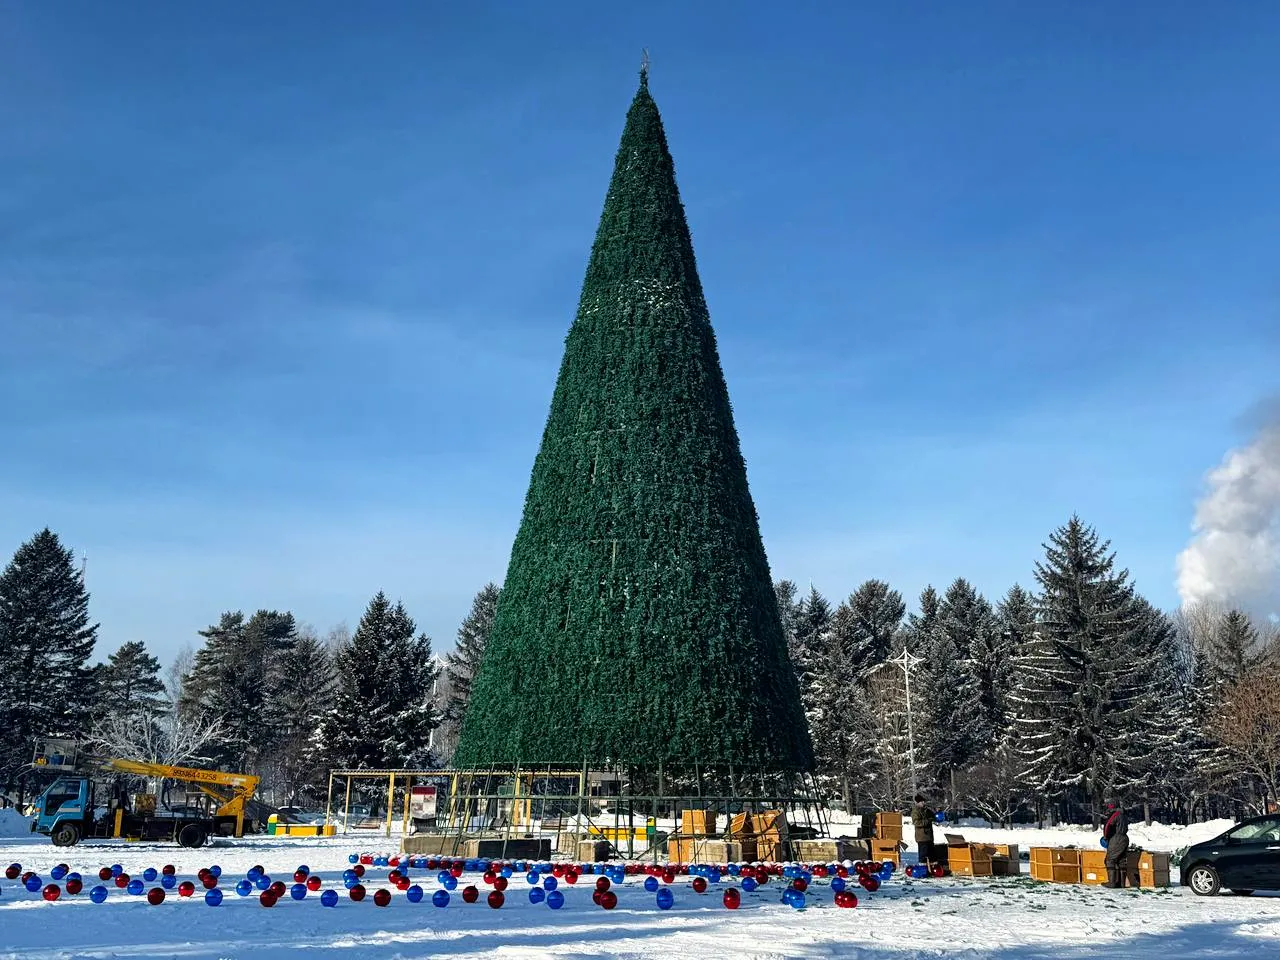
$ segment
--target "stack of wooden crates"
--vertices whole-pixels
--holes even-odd
[[[786,818],[782,810],[767,810],[758,813],[742,812],[731,817],[727,836],[741,845],[742,859],[748,862],[781,862],[789,858]]]
[[[1081,850],[1074,848],[1031,848],[1031,875],[1033,879],[1059,883],[1082,883],[1088,885],[1103,885],[1106,881],[1105,850]],[[1161,888],[1170,886],[1170,856],[1166,853],[1142,851],[1137,856],[1137,873],[1140,887]]]
[[[947,835],[947,865],[953,875],[970,877],[1015,876],[1020,874],[1019,850],[1017,845],[1009,844],[998,845],[966,842],[962,837]]]
[[[903,816],[896,812],[879,812],[875,814],[874,835],[870,843],[871,860],[876,861],[890,861],[896,866],[901,866],[901,855],[900,846],[903,835]]]

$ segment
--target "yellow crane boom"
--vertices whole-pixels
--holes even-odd
[[[246,808],[255,793],[261,778],[253,775],[151,763],[115,758],[104,761],[103,766],[116,772],[144,777],[169,779],[192,784],[198,789],[219,804],[216,811],[217,816],[236,817],[236,837],[243,833]]]

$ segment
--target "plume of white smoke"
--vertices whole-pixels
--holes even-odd
[[[1280,417],[1275,405],[1251,443],[1233,450],[1207,476],[1207,492],[1197,505],[1191,541],[1177,558],[1178,588],[1183,606],[1205,603],[1238,608],[1263,620],[1280,615]]]

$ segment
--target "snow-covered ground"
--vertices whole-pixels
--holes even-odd
[[[17,861],[49,883],[49,869],[63,861],[86,877],[85,893],[51,903],[0,877],[0,958],[156,958],[265,960],[308,953],[322,957],[428,958],[618,957],[869,958],[880,960],[951,956],[975,960],[1048,960],[1054,958],[1241,960],[1280,956],[1280,897],[1200,899],[1179,888],[1157,892],[1036,884],[1027,878],[909,881],[898,875],[873,895],[861,891],[857,909],[836,909],[827,880],[815,880],[807,908],[799,912],[779,902],[784,884],[775,879],[754,893],[744,893],[739,911],[724,910],[717,886],[699,896],[682,876],[674,886],[675,908],[661,912],[639,877],[631,876],[617,891],[618,907],[609,913],[591,903],[592,877],[584,876],[575,886],[559,885],[567,900],[559,912],[529,901],[524,876],[513,877],[502,909],[461,902],[460,889],[469,881],[486,889],[478,876],[464,877],[446,909],[432,907],[429,895],[439,887],[433,871],[410,871],[428,895],[414,905],[384,881],[387,868],[367,868],[366,886],[393,892],[390,907],[349,901],[339,879],[351,853],[393,851],[382,837],[227,840],[194,852],[173,846],[99,842],[59,850],[8,819],[0,820],[0,868]],[[115,863],[137,877],[144,868],[173,863],[184,878],[216,862],[223,870],[224,903],[216,909],[171,893],[159,907],[111,886],[108,901],[96,906],[86,896],[100,867]],[[270,910],[234,893],[234,884],[255,863],[284,881],[303,863],[344,894],[336,908],[324,908],[315,892],[298,902],[287,897]],[[1009,831],[965,827],[958,831],[974,839],[1018,843],[1023,849],[1042,842],[1096,846],[1096,835],[1089,830]],[[1172,849],[1216,833],[1220,824],[1189,828],[1133,828],[1135,840],[1150,849]]]

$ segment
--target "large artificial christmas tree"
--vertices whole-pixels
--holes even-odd
[[[660,115],[644,76],[629,110],[574,323],[571,328],[490,639],[460,736],[454,765],[702,764],[741,770],[802,771],[812,767],[812,753],[721,367]]]

